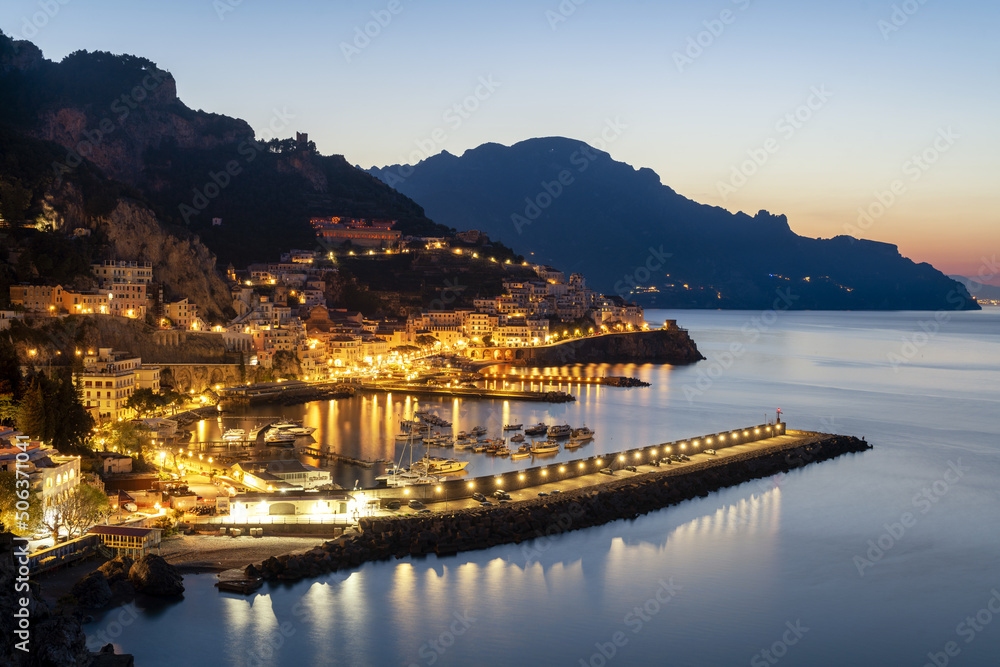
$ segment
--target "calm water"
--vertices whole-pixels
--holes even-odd
[[[117,643],[140,665],[512,665],[925,665],[933,652],[940,665],[996,665],[1000,651],[1000,445],[1000,310],[950,314],[941,322],[931,313],[788,313],[760,322],[760,312],[650,312],[650,319],[672,317],[688,328],[709,360],[689,367],[638,366],[572,369],[563,372],[631,374],[654,384],[644,389],[589,388],[578,391],[578,403],[556,406],[494,402],[431,405],[466,429],[489,420],[587,423],[598,431],[598,440],[581,451],[601,451],[742,426],[781,406],[790,426],[866,436],[876,449],[744,485],[639,518],[557,537],[450,557],[369,564],[350,574],[264,588],[252,598],[217,593],[213,575],[189,575],[184,602],[147,611],[124,629]],[[374,458],[398,451],[387,439],[397,415],[412,408],[412,401],[396,395],[287,409],[320,428],[316,439],[342,452]],[[118,631],[108,614],[87,629]],[[488,473],[490,461],[472,454],[476,474]]]

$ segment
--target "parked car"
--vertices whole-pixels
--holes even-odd
[[[391,500],[386,503],[386,509],[392,510],[396,510],[400,509],[401,505],[400,500]]]
[[[632,472],[637,472],[637,468],[633,465],[629,465],[624,467],[625,470]]]
[[[610,468],[605,468],[601,470],[600,469],[600,473],[608,475],[614,475],[614,471]]]
[[[497,490],[492,494],[494,498],[501,499],[509,499],[509,495],[506,491],[502,490]]]
[[[408,501],[408,506],[413,509],[423,509],[425,506],[421,501],[415,499]]]
[[[472,499],[476,500],[481,502],[487,499],[485,497],[482,493],[476,492],[472,494]]]

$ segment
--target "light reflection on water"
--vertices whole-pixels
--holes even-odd
[[[668,370],[639,365],[628,373],[654,383],[646,389],[601,388],[599,397],[564,406],[474,403],[459,401],[442,402],[471,427],[495,410],[497,421],[589,423],[607,438],[593,446],[618,448],[623,441],[661,441],[750,422],[781,406],[794,427],[865,435],[877,448],[721,491],[637,519],[452,557],[370,563],[353,572],[292,584],[267,585],[249,601],[212,589],[213,575],[188,575],[185,602],[142,615],[119,639],[122,648],[137,655],[137,664],[306,665],[336,664],[513,665],[585,664],[619,630],[628,641],[609,664],[748,665],[756,653],[781,638],[788,622],[800,621],[810,631],[782,659],[780,665],[868,665],[919,664],[956,637],[955,625],[984,606],[1000,582],[995,536],[1000,533],[996,415],[1000,412],[1000,311],[956,314],[914,362],[894,372],[886,360],[926,313],[790,313],[752,344],[740,333],[749,313],[682,313],[673,315],[689,328],[710,362]],[[338,446],[387,451],[368,431],[390,432],[394,416],[415,405],[396,395],[304,407]],[[853,559],[907,510],[918,521],[862,578]],[[958,459],[973,468],[924,514],[915,508],[911,499]],[[1000,629],[995,622],[961,648],[960,665],[993,664],[1000,651]],[[749,347],[736,364],[690,401],[685,394],[721,351],[742,340]],[[247,661],[247,647],[260,647],[264,631],[288,621],[295,633],[265,660]],[[636,629],[634,609],[643,607],[672,576],[678,594]],[[465,633],[449,635],[457,614],[475,618]]]

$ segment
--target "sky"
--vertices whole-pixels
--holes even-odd
[[[543,0],[535,1],[331,0],[326,2],[241,0],[6,0],[0,10],[0,30],[32,41],[52,60],[81,49],[144,55],[175,76],[180,98],[192,108],[243,118],[263,137],[274,119],[292,116],[283,136],[306,131],[323,154],[340,154],[363,168],[416,161],[445,150],[457,155],[488,141],[507,145],[536,136],[564,136],[591,142],[620,161],[657,171],[663,183],[693,200],[735,211],[784,213],[798,234],[827,238],[843,234],[897,244],[904,256],[1000,285],[1000,181],[1000,3],[988,0],[847,0],[835,3],[804,0]]]

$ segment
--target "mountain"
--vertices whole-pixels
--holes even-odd
[[[294,134],[294,119],[285,109],[275,109],[266,136],[258,138],[246,121],[188,108],[177,96],[174,76],[145,58],[101,52],[76,51],[58,62],[48,61],[34,44],[0,34],[0,226],[8,238],[4,247],[17,251],[5,269],[0,265],[0,283],[28,279],[52,279],[44,247],[60,242],[83,270],[58,274],[66,280],[85,279],[86,260],[113,259],[152,261],[155,278],[166,286],[168,294],[189,296],[210,315],[220,315],[232,302],[225,284],[217,275],[216,264],[276,260],[282,250],[317,246],[308,218],[327,215],[396,219],[403,234],[443,235],[452,231],[429,220],[418,205],[337,155],[321,156],[305,135],[280,140],[281,133]]]
[[[996,301],[1000,301],[1000,287],[980,282],[973,278],[957,275],[951,275],[949,277],[964,285],[972,296],[978,299]]]
[[[584,272],[591,287],[634,299],[648,306],[679,308],[808,309],[975,309],[979,307],[963,287],[926,263],[918,264],[900,255],[895,245],[840,236],[830,239],[816,239],[795,235],[784,216],[761,211],[753,216],[692,202],[661,183],[659,176],[648,168],[635,169],[580,141],[558,137],[530,139],[508,147],[489,142],[456,157],[446,151],[415,164],[370,168],[369,172],[420,204],[431,218],[450,227],[481,230],[530,258],[572,272]]]

